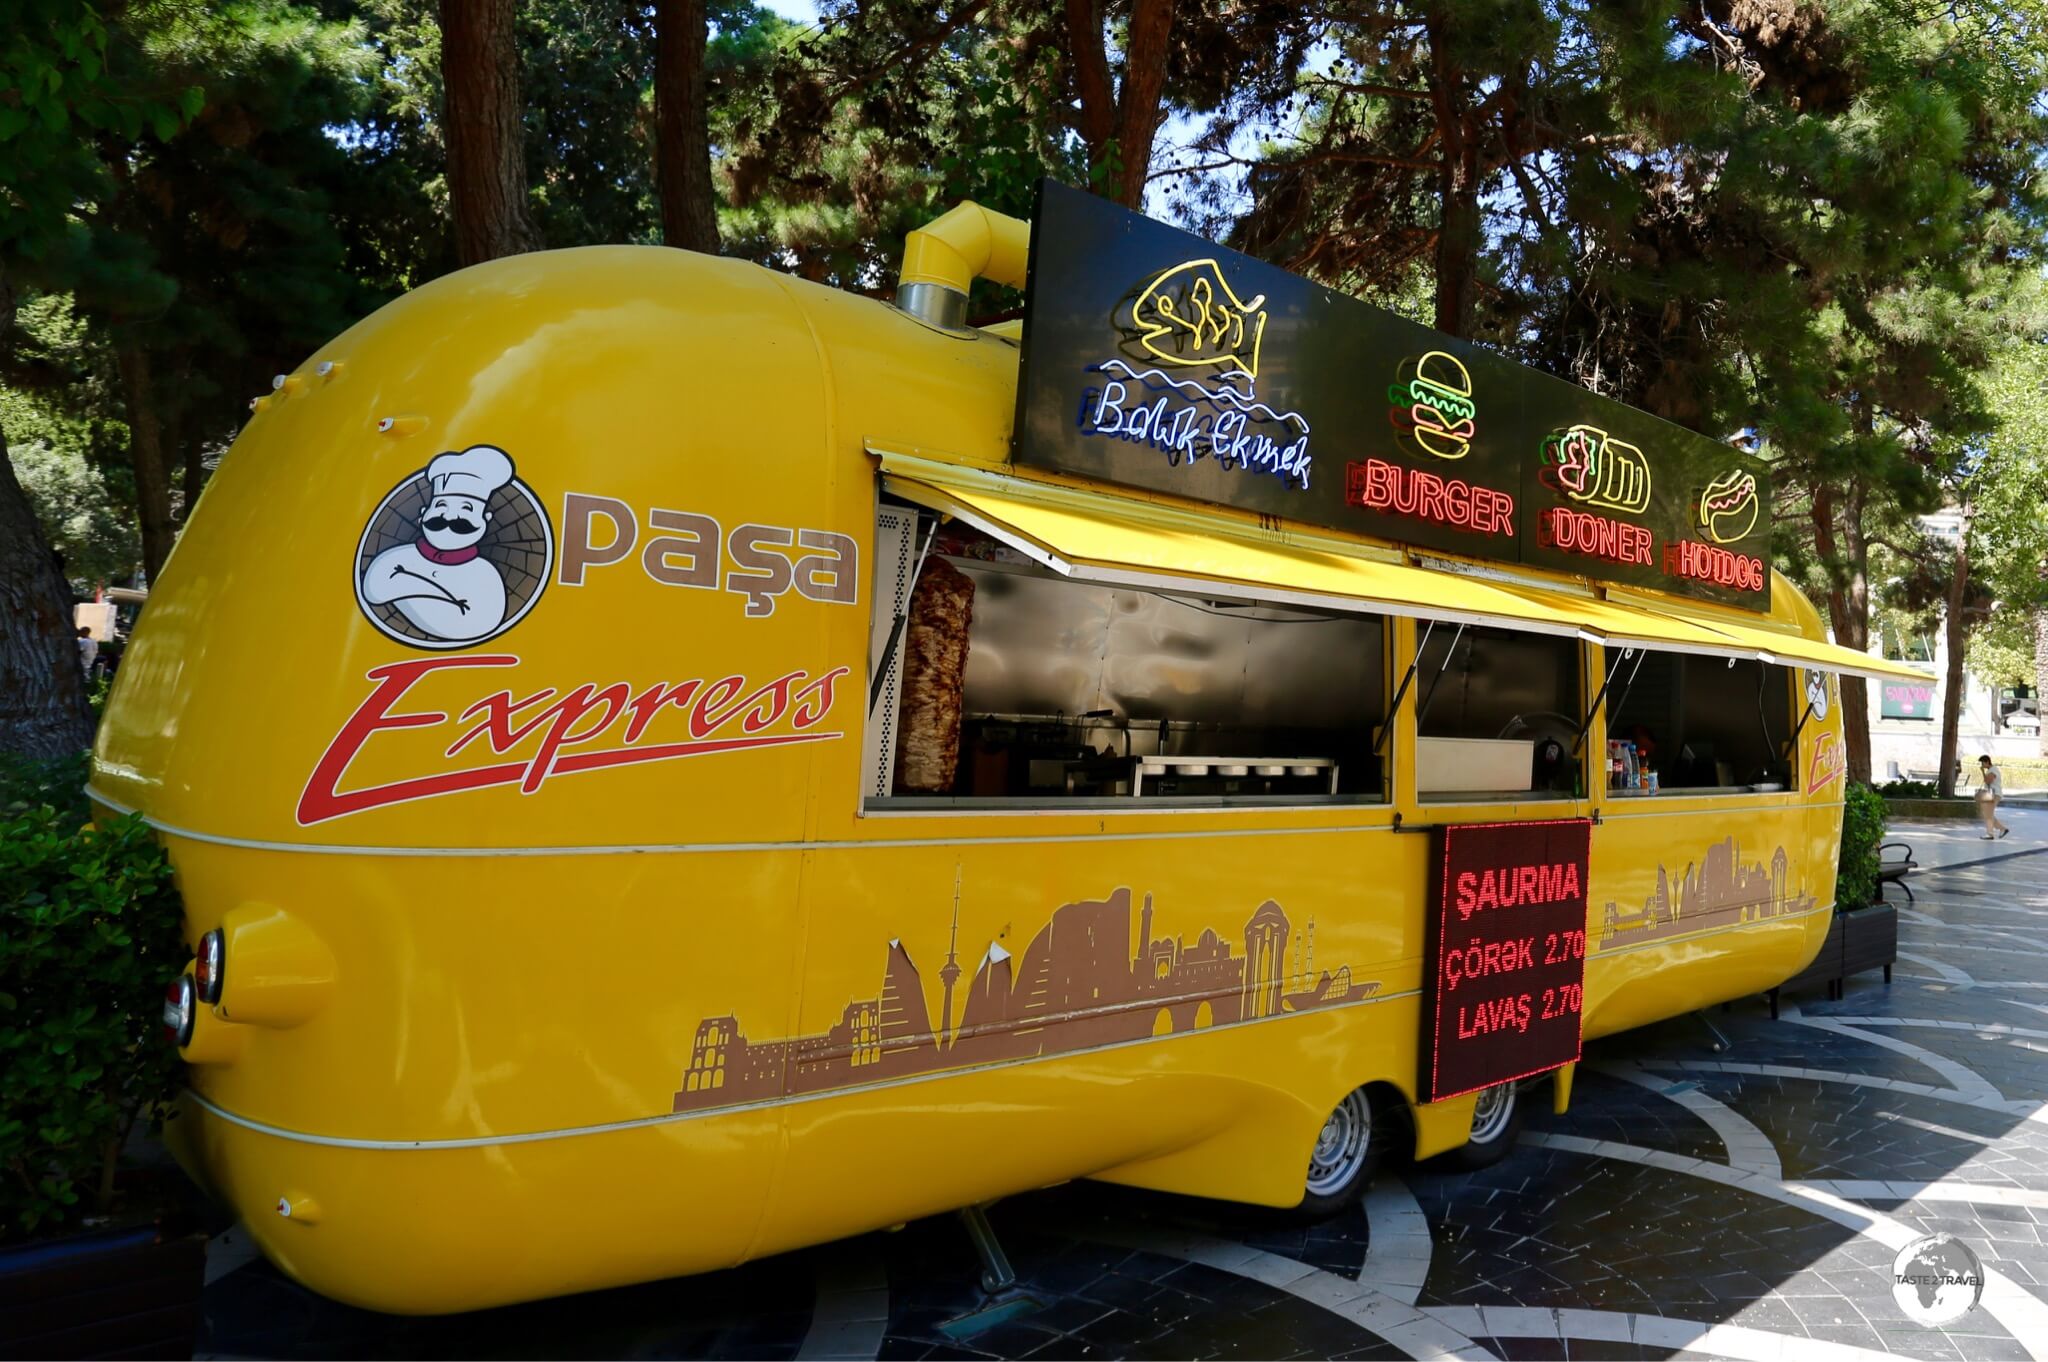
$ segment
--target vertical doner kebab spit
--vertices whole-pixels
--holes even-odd
[[[903,690],[898,729],[896,787],[900,794],[943,794],[952,792],[958,765],[964,686],[975,585],[970,578],[937,556],[930,558],[915,588],[908,613],[903,664]]]

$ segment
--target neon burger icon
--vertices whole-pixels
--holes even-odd
[[[1389,396],[1394,406],[1390,415],[1395,425],[1425,452],[1443,459],[1464,458],[1476,433],[1476,411],[1469,372],[1458,359],[1442,351],[1430,351],[1415,362],[1412,376],[1389,387]]]
[[[1743,539],[1756,525],[1761,510],[1755,476],[1742,470],[1732,470],[1715,479],[1699,496],[1698,523],[1705,536],[1717,544],[1727,544]]]

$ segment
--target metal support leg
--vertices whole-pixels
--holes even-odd
[[[1703,1011],[1696,1011],[1693,1015],[1706,1030],[1712,1038],[1711,1051],[1716,1054],[1725,1053],[1731,1048],[1730,1043],[1725,1035],[1715,1024],[1708,1014]]]
[[[982,1204],[960,1208],[958,1214],[982,1262],[981,1284],[984,1291],[992,1296],[1016,1285],[1016,1274],[1001,1246]]]

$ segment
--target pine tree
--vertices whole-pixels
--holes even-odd
[[[465,265],[541,248],[542,242],[528,206],[515,0],[440,0],[444,138],[458,262]]]
[[[0,102],[0,377],[13,378],[21,358],[14,321],[25,294],[62,291],[82,279],[126,274],[128,286],[144,295],[162,292],[162,281],[109,239],[88,209],[104,201],[112,187],[93,144],[99,135],[136,139],[147,129],[167,137],[199,106],[196,91],[160,90],[136,81],[134,66],[120,59],[157,17],[151,10],[94,6],[70,0],[19,0],[0,36],[0,83],[15,94]],[[38,757],[62,755],[84,747],[91,735],[65,577],[6,457],[0,464],[0,751]],[[0,455],[7,455],[7,434],[0,428]]]
[[[656,0],[657,52],[654,84],[657,171],[664,239],[672,246],[716,254],[719,247],[708,124],[706,51],[707,23],[705,0]]]
[[[327,132],[360,112],[370,62],[359,32],[278,0],[233,0],[177,27],[175,42],[160,43],[142,77],[161,84],[194,83],[206,93],[203,111],[175,136],[136,147],[112,142],[102,147],[112,185],[102,216],[121,244],[171,286],[168,296],[138,297],[114,278],[82,278],[74,285],[81,310],[93,319],[115,352],[130,440],[130,461],[146,571],[154,583],[204,482],[206,456],[224,448],[246,416],[248,399],[381,299],[351,276],[329,204],[357,195],[353,163]]]

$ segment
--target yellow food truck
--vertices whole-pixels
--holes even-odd
[[[894,305],[697,253],[625,246],[522,255],[452,274],[395,301],[278,379],[219,468],[134,634],[97,747],[90,794],[104,813],[141,812],[170,848],[195,954],[164,1012],[191,1071],[180,1153],[285,1272],[337,1299],[392,1312],[445,1312],[711,1269],[1079,1177],[1321,1213],[1349,1204],[1388,1148],[1481,1161],[1506,1151],[1537,1074],[1563,1104],[1582,1040],[1773,987],[1814,957],[1832,912],[1845,763],[1834,672],[1887,674],[1884,662],[1827,644],[1814,609],[1768,569],[1768,472],[1745,455],[1089,197],[1048,184],[1032,227],[964,204],[911,239]],[[977,275],[1028,289],[1022,325],[964,321]]]

